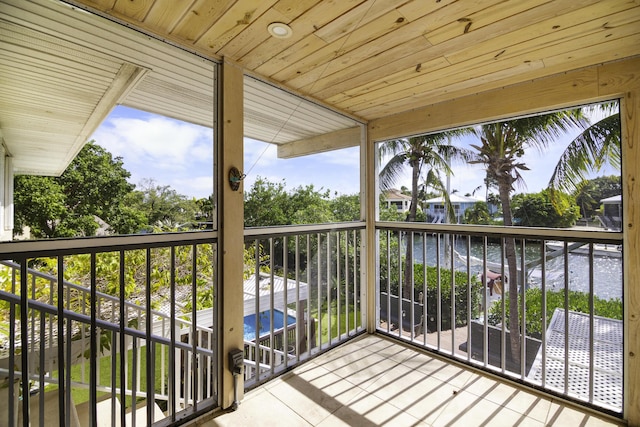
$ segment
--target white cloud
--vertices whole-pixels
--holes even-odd
[[[205,198],[214,193],[213,192],[214,179],[213,174],[206,176],[201,176],[185,179],[176,179],[173,183],[173,187],[178,193],[198,198]]]
[[[205,128],[161,117],[153,117],[145,119],[118,117],[108,120],[94,136],[97,141],[115,154],[124,157],[134,158],[139,162],[152,162],[156,167],[165,168],[182,168],[187,167],[195,155],[199,157],[212,155],[212,136],[211,131]],[[106,138],[104,133],[109,134]]]
[[[472,194],[477,187],[482,186],[480,189],[475,192],[475,197],[484,198],[486,193],[486,190],[484,186],[485,171],[482,167],[475,165],[463,165],[453,168],[454,173],[451,177],[450,186],[451,190],[458,190],[458,194],[463,195],[468,194],[466,193]],[[442,179],[445,183],[446,178],[443,175]]]
[[[333,164],[343,166],[359,167],[360,161],[360,152],[359,147],[353,147],[344,149],[331,151],[317,154],[318,161],[324,161],[330,164]]]
[[[254,140],[248,138],[244,138],[244,166],[245,172],[258,168],[266,168],[271,167],[278,162],[277,151],[277,146],[274,144],[270,144]]]
[[[211,177],[209,183],[204,183],[208,176],[212,175],[213,163],[213,134],[211,129],[123,107],[117,107],[92,136],[95,141],[116,156],[122,157],[125,169],[130,170],[132,183],[137,184],[144,179],[152,179],[159,185],[169,185],[178,192],[190,197],[206,197],[211,194],[213,185]]]
[[[244,185],[245,190],[250,189],[258,176],[276,183],[285,181],[286,187],[289,191],[299,186],[305,186],[313,184],[316,189],[326,189],[343,194],[350,194],[359,192],[359,151],[358,147],[287,159],[277,158],[277,146],[245,138],[244,161],[244,171],[247,175]]]

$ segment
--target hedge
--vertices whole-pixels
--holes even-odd
[[[438,268],[431,266],[427,266],[427,290],[425,295],[427,318],[427,331],[433,331],[437,330],[438,286]],[[455,271],[455,327],[467,325],[468,311],[467,301],[469,297],[466,272]],[[452,277],[451,270],[440,268],[440,276],[441,330],[451,329],[451,301]],[[478,318],[482,286],[476,276],[471,275],[471,319]],[[424,277],[424,266],[420,264],[414,264],[414,279],[416,296],[423,291]]]
[[[528,336],[540,338],[542,333],[542,290],[538,288],[528,288],[525,293],[526,307],[526,331]],[[622,303],[620,299],[605,300],[594,295],[594,314],[603,317],[622,320]],[[565,308],[565,290],[554,291],[549,289],[546,293],[546,326],[549,324],[556,308]],[[569,291],[569,301],[568,310],[584,313],[589,313],[589,294],[577,291]],[[502,305],[500,301],[496,301],[489,309],[488,322],[493,325],[499,325],[502,320]],[[505,300],[505,319],[507,330],[509,327],[509,316],[508,291],[503,296]],[[519,295],[518,300],[518,307],[521,308],[521,299]],[[521,312],[518,318],[522,321]]]

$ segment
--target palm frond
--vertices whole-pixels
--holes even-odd
[[[580,183],[586,179],[590,173],[599,171],[606,163],[615,168],[620,168],[620,114],[615,114],[602,119],[585,130],[569,144],[561,156],[549,181],[549,187],[556,190],[560,190],[570,194],[575,192],[579,187]]]
[[[379,184],[382,190],[391,190],[401,177],[405,167],[406,156],[403,152],[392,157],[379,172]]]
[[[451,224],[456,222],[455,211],[453,205],[450,200],[450,195],[437,170],[430,169],[427,174],[425,181],[425,186],[432,188],[443,197],[448,220]]]

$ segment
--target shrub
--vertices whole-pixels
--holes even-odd
[[[525,296],[526,300],[526,331],[528,336],[540,338],[542,334],[542,290],[539,288],[531,288],[526,290]],[[594,296],[594,314],[604,317],[618,320],[622,319],[622,302],[618,299],[607,300]],[[556,308],[565,308],[565,290],[554,291],[550,290],[546,292],[546,325],[549,325],[554,312]],[[578,312],[585,313],[589,313],[589,293],[574,291],[569,291],[568,297],[569,303],[567,309]],[[500,301],[496,301],[489,309],[488,322],[493,325],[498,325],[502,319],[502,305]],[[509,317],[508,292],[503,295],[505,299],[505,320],[507,329],[509,329]],[[518,302],[518,307],[521,307],[521,299],[519,295]],[[522,322],[522,316],[520,312],[519,318]]]
[[[427,265],[426,276],[427,289],[424,296],[426,305],[427,318],[426,322],[428,331],[434,331],[437,327],[438,302],[440,303],[441,317],[441,330],[451,329],[451,305],[452,283],[452,272],[448,269],[440,269],[440,299],[438,299],[438,268]],[[482,287],[479,281],[475,275],[471,276],[471,295],[469,291],[466,272],[455,271],[455,326],[462,326],[467,324],[468,312],[467,298],[471,298],[471,305],[472,309],[471,318],[477,318],[479,313],[479,305]],[[417,263],[414,267],[414,274],[416,297],[424,290],[424,266]]]

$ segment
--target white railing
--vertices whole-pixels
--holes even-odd
[[[622,297],[622,233],[508,227],[469,226],[415,223],[377,223],[380,277],[377,284],[377,327],[379,331],[468,363],[619,416],[622,411],[623,396]]]
[[[295,354],[289,354],[279,350],[272,349],[270,346],[258,345],[253,341],[245,341],[245,351],[248,357],[244,359],[245,369],[245,381],[249,381],[271,370],[273,366],[280,367],[284,365],[286,359],[290,362],[294,361],[296,357]]]
[[[217,403],[217,365],[214,305],[215,284],[215,234],[182,233],[160,236],[45,242],[23,242],[4,246],[15,251],[4,253],[0,269],[0,380],[4,383],[0,393],[7,404],[0,411],[0,425],[13,425],[27,421],[36,426],[45,419],[58,419],[60,425],[93,424],[98,420],[114,425],[148,425],[163,419],[170,424],[177,424],[214,408]]]

